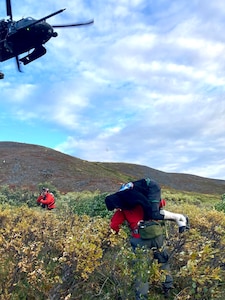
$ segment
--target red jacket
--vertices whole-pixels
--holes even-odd
[[[119,232],[121,225],[126,221],[128,222],[128,226],[129,226],[131,230],[132,236],[136,238],[140,238],[140,236],[138,232],[138,223],[141,219],[142,221],[144,216],[143,208],[139,205],[133,209],[127,210],[123,210],[117,209],[113,216],[111,220],[110,227],[117,232]]]
[[[48,193],[44,196],[40,195],[37,199],[37,203],[39,203],[43,204],[47,206],[47,209],[51,210],[52,209],[56,207],[55,205],[55,201],[54,196],[50,193]]]

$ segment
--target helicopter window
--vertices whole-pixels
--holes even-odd
[[[22,23],[30,21],[34,21],[35,20],[31,17],[26,17],[28,18],[24,18],[16,22],[18,23]]]
[[[31,17],[27,17],[29,18],[24,18],[16,22],[15,26],[17,27],[15,28],[19,28],[21,27],[28,26],[26,25],[33,23],[31,22],[35,20]]]

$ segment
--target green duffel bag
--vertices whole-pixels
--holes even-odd
[[[164,231],[160,223],[159,223],[155,221],[142,221],[139,225],[139,232],[142,239],[151,239],[156,238],[156,237],[164,234]]]

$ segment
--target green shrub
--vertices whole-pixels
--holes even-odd
[[[100,194],[97,192],[93,193],[89,192],[83,192],[81,193],[70,193],[66,194],[68,195],[62,196],[62,201],[61,205],[65,207],[66,206],[74,213],[80,215],[84,215],[84,214],[88,215],[92,217],[98,216],[103,217],[103,218],[111,215],[107,209],[106,210],[105,199],[107,193]]]
[[[217,203],[216,202],[215,208],[217,211],[221,211],[225,213],[225,194],[221,195],[221,201]]]
[[[36,203],[37,194],[34,193],[27,189],[13,188],[8,187],[10,186],[3,186],[1,187],[0,188],[0,204],[8,204],[14,206],[18,206],[26,204],[27,206],[31,207],[37,204]]]
[[[39,195],[41,191],[43,186],[47,186],[51,192],[53,192],[57,202],[60,201],[61,196],[59,192],[52,184],[48,183],[40,183],[37,188],[37,192],[30,191],[29,189],[21,188],[12,188],[8,186],[4,186],[0,187],[0,204],[5,205],[3,204],[7,204],[13,206],[17,206],[26,205],[29,207],[37,207],[36,200]]]

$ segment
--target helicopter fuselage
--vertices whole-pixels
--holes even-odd
[[[19,72],[21,72],[20,63],[26,65],[42,56],[46,53],[46,49],[43,45],[47,42],[53,37],[56,37],[58,34],[54,30],[54,28],[64,28],[87,25],[93,24],[95,20],[91,20],[84,22],[74,23],[70,24],[54,25],[49,25],[46,20],[54,16],[63,12],[65,8],[59,10],[41,18],[37,20],[30,17],[24,18],[20,20],[16,21],[13,20],[13,15],[11,5],[11,0],[5,0],[6,6],[6,14],[8,18],[7,20],[0,20],[0,62],[2,62],[12,58],[15,58],[17,64],[17,68]],[[0,79],[4,79],[4,74],[0,71]],[[28,52],[22,57],[19,56],[24,53],[24,52]]]
[[[30,17],[16,21],[9,21],[11,20],[6,21],[4,20],[0,21],[0,61],[4,61],[21,54],[29,51],[33,49],[37,49],[44,46],[41,46],[46,43],[51,37],[56,37],[57,33],[53,30],[52,26],[48,24],[45,20],[35,23],[36,20]]]

